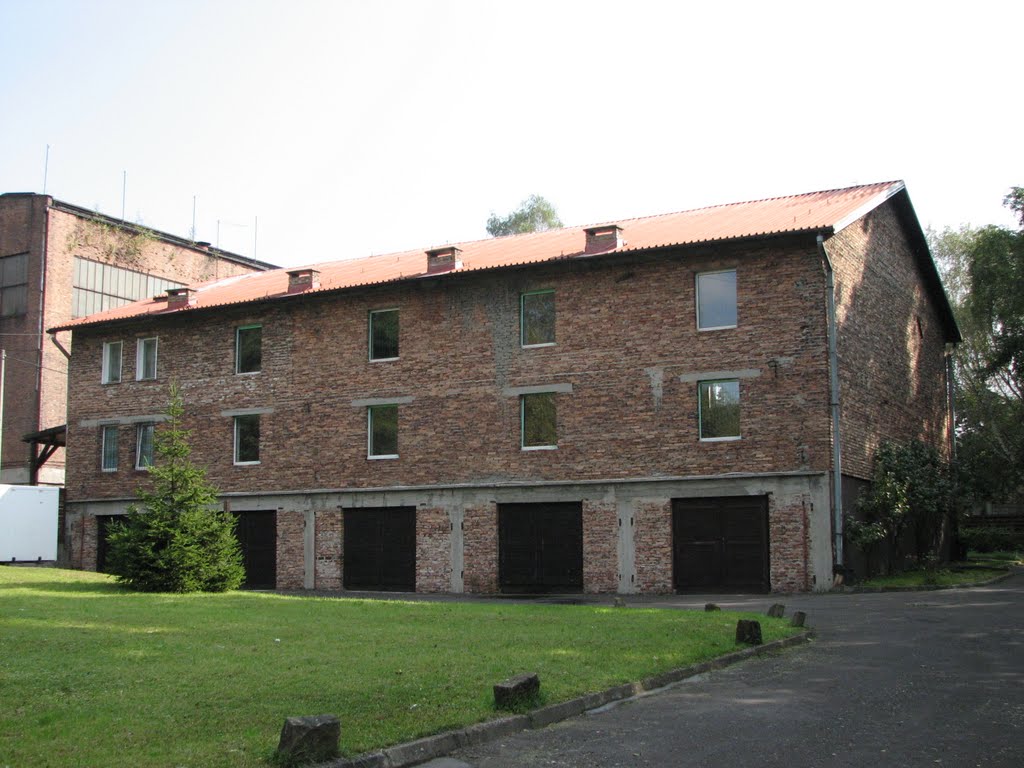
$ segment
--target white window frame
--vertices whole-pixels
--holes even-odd
[[[241,414],[236,414],[233,418],[233,433],[234,437],[233,444],[233,464],[236,466],[245,466],[260,465],[261,459],[242,461],[239,460],[239,445],[240,441],[239,428],[239,419],[244,418],[256,417],[258,421],[260,432],[260,437],[262,437],[262,426],[260,421],[261,413],[245,413]],[[257,447],[258,455],[260,446],[258,442]]]
[[[398,313],[399,321],[399,342],[401,333],[401,316],[399,307],[391,307],[372,310],[368,312],[368,360],[371,362],[382,362],[395,361],[400,359],[401,351],[401,343],[398,344],[398,348],[399,354],[393,357],[373,357],[373,321],[374,315],[392,312]]]
[[[399,453],[389,454],[373,454],[373,413],[374,409],[390,407],[395,408],[396,422],[396,446],[398,437],[398,409],[399,403],[378,403],[373,405],[367,406],[367,458],[370,460],[387,460],[400,458]]]
[[[139,338],[137,342],[136,369],[136,381],[152,381],[157,379],[158,375],[158,336]],[[145,354],[144,350],[149,342],[152,342],[153,356],[153,377],[144,376],[144,360]]]
[[[155,459],[155,422],[146,422],[137,424],[136,434],[135,470],[148,471],[152,466]],[[141,464],[142,454],[143,433],[148,429],[152,431],[150,464],[145,465]]]
[[[557,334],[554,341],[537,343],[526,343],[526,323],[525,302],[527,296],[531,296],[547,294],[555,295],[555,289],[551,288],[524,292],[520,294],[520,338],[521,348],[527,349],[547,347],[551,347],[557,345]],[[557,305],[555,305],[555,320],[557,324]]]
[[[557,407],[557,400],[555,400],[555,411],[556,415],[555,430],[555,444],[535,445],[529,446],[525,445],[526,430],[525,417],[525,408],[526,398],[537,395],[550,395],[553,399],[558,393],[554,391],[544,391],[540,392],[531,392],[520,394],[519,398],[520,402],[520,447],[522,451],[537,451],[558,450]]]
[[[108,473],[116,472],[118,470],[119,448],[119,429],[117,425],[101,425],[101,471]],[[113,466],[107,466],[106,461],[108,442],[108,434],[112,433],[114,437],[114,445]]]
[[[113,342],[104,342],[103,346],[101,368],[101,384],[113,384],[120,383],[122,379],[123,367],[123,341],[119,341]],[[118,375],[116,379],[111,377],[110,364],[111,351],[114,347],[118,347],[117,357],[119,365],[118,368]]]
[[[727,269],[699,272],[695,276],[695,310],[697,329],[699,331],[713,331],[718,330],[733,329],[738,326],[738,282],[734,278],[734,283],[737,287],[737,295],[735,299],[735,306],[737,322],[730,325],[714,326],[702,327],[700,315],[700,278],[703,276],[731,273],[735,275],[738,273],[736,267]]]
[[[260,373],[262,370],[262,324],[256,324],[237,326],[235,336],[235,375],[251,375]],[[241,349],[240,340],[242,331],[254,329],[260,329],[260,335],[261,359],[259,368],[251,371],[240,371],[241,357]]]
[[[703,386],[706,385],[732,383],[736,383],[737,399],[737,408],[741,405],[740,381],[737,377],[736,379],[710,379],[698,381],[697,385],[698,403],[698,434],[700,442],[720,442],[737,441],[742,439],[742,431],[740,428],[740,434],[727,436],[713,437],[703,437],[703,398],[701,395]]]

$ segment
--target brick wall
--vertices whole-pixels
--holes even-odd
[[[805,591],[810,588],[809,557],[809,499],[805,496],[787,499],[781,503],[771,494],[769,500],[769,568],[771,591],[776,592],[788,592]]]
[[[436,508],[417,508],[416,513],[416,592],[448,592],[451,587],[451,523],[446,509]]]
[[[937,303],[924,289],[921,272],[892,203],[880,207],[830,239],[826,246],[833,263],[836,281],[843,473],[858,478],[870,478],[873,454],[882,440],[923,439],[946,452],[950,427],[947,414],[944,348],[945,341]]]
[[[617,505],[613,502],[604,502],[584,500],[582,505],[583,525],[583,579],[584,591],[588,593],[603,593],[616,592],[618,588],[618,524]]]
[[[304,541],[305,515],[300,511],[278,510],[276,518],[277,548],[277,563],[276,576],[278,589],[293,590],[304,588]]]
[[[76,459],[69,471],[68,488],[74,499],[131,496],[145,474],[132,472],[135,426],[121,427],[121,471],[99,473],[100,429],[81,421],[155,414],[164,409],[170,380],[181,382],[197,458],[221,490],[251,492],[332,487],[381,488],[495,479],[520,481],[571,480],[827,469],[829,462],[827,379],[821,276],[816,254],[790,246],[707,249],[620,264],[565,264],[384,287],[135,322],[131,326],[76,330],[71,376],[76,384],[67,444]],[[706,443],[698,441],[696,374],[731,370],[752,372],[741,384],[741,441]],[[738,268],[739,328],[697,333],[694,318],[694,273],[733,266]],[[519,398],[508,389],[541,384],[572,385],[572,393],[558,394],[558,451],[521,451]],[[556,289],[556,346],[529,350],[519,347],[519,293],[548,286]],[[370,398],[413,398],[399,407],[399,459],[367,461],[366,408],[351,403]],[[382,306],[401,308],[400,360],[370,363],[366,348],[366,313]],[[261,418],[260,465],[234,466],[232,419],[224,410],[270,408]],[[258,374],[233,374],[234,328],[249,323],[263,323],[263,366]],[[134,382],[134,352],[138,337],[159,336],[158,379],[151,382]],[[99,374],[103,341],[125,341],[123,384],[101,385]]]
[[[464,512],[463,537],[464,545],[464,568],[463,579],[465,591],[469,593],[494,593],[498,591],[498,513],[496,504],[490,504],[466,508]]]
[[[636,583],[637,591],[643,593],[669,593],[674,590],[673,573],[672,509],[671,500],[638,501],[635,507],[634,535]]]
[[[315,517],[316,524],[315,541],[315,588],[322,590],[337,590],[342,588],[343,548],[343,512],[339,509],[317,511]]]

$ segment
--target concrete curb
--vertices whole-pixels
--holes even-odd
[[[1006,573],[986,581],[965,583],[950,585],[891,586],[887,587],[862,587],[855,586],[842,588],[842,592],[853,594],[867,594],[891,592],[909,592],[936,591],[956,589],[963,589],[988,586],[1002,582],[1014,575],[1014,571],[1010,570]]]
[[[810,629],[799,634],[773,642],[736,651],[709,661],[661,673],[637,682],[624,684],[538,709],[523,715],[504,717],[433,735],[351,758],[343,758],[318,764],[312,768],[406,768],[446,755],[458,749],[490,742],[529,729],[541,728],[607,705],[650,693],[688,678],[735,664],[746,659],[808,642],[813,635]]]

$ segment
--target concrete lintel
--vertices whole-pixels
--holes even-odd
[[[351,407],[365,407],[381,405],[402,405],[412,403],[415,397],[412,396],[401,396],[403,397],[379,398],[371,398],[355,399],[351,401]]]
[[[679,376],[679,380],[684,383],[692,383],[700,381],[755,378],[761,375],[761,369],[742,369],[740,370],[707,371],[688,373]]]
[[[265,408],[232,409],[221,411],[220,414],[223,417],[230,417],[250,415],[258,415],[271,414],[275,412],[274,407],[263,407]]]
[[[104,426],[119,426],[144,423],[155,423],[167,421],[168,418],[166,414],[153,414],[147,415],[93,419],[83,420],[79,422],[79,426],[85,428]]]
[[[551,393],[558,393],[571,394],[574,386],[570,383],[561,383],[559,384],[538,385],[515,387],[511,387],[503,388],[502,394],[507,397],[513,397],[530,394]]]

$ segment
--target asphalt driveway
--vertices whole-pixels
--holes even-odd
[[[539,730],[520,733],[491,744],[462,751],[427,765],[482,768],[656,766],[991,766],[1024,767],[1024,573],[992,586],[961,590],[872,594],[831,594],[749,598],[696,596],[655,599],[650,603],[699,609],[710,599],[727,609],[762,611],[777,598],[788,611],[804,610],[816,635],[812,643],[685,681],[672,687]]]

